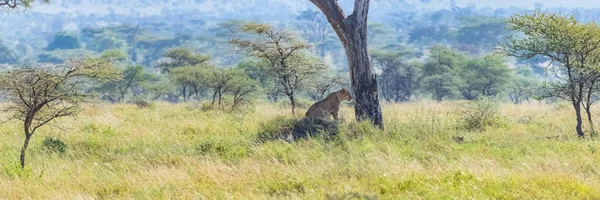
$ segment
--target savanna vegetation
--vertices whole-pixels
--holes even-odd
[[[561,9],[542,10],[543,5],[536,3],[536,10],[459,8],[453,0],[449,8],[433,11],[414,11],[399,9],[404,1],[367,1],[309,0],[309,10],[300,3],[289,3],[304,9],[284,13],[271,0],[255,8],[249,2],[244,9],[269,10],[279,15],[237,13],[230,15],[226,8],[220,14],[199,15],[178,7],[197,5],[175,0],[159,14],[147,15],[131,8],[126,15],[117,11],[134,5],[151,7],[156,1],[115,2],[109,13],[88,15],[81,13],[42,14],[35,7],[60,5],[65,8],[90,4],[62,1],[0,0],[0,7],[9,11],[0,27],[17,26],[21,29],[0,29],[8,36],[0,44],[0,109],[0,199],[92,198],[107,199],[283,199],[455,199],[600,199],[598,141],[595,125],[598,108],[594,106],[600,92],[600,27],[595,22],[598,10],[573,10],[561,15]],[[335,120],[306,118],[304,114],[311,105],[339,89],[344,96],[331,96]],[[231,1],[217,1],[211,7],[229,8]],[[31,12],[28,19],[15,10]],[[343,9],[351,6],[354,10],[346,15]],[[343,106],[338,118],[337,107],[341,101]],[[100,6],[106,1],[89,1]],[[431,1],[420,1],[420,7]]]
[[[340,133],[332,139],[315,138],[289,143],[281,139],[265,140],[263,135],[277,133],[288,124],[292,114],[290,108],[260,103],[255,109],[237,113],[225,113],[221,111],[203,111],[196,103],[178,104],[159,103],[148,109],[140,109],[133,105],[90,104],[85,106],[77,118],[62,118],[57,126],[40,129],[33,139],[28,151],[28,164],[23,171],[17,161],[23,138],[21,124],[13,123],[4,125],[0,142],[2,169],[0,173],[0,197],[9,199],[30,198],[126,198],[145,199],[182,198],[187,199],[210,198],[257,199],[301,198],[306,199],[342,199],[351,197],[388,199],[491,198],[593,199],[600,198],[598,167],[600,145],[597,140],[581,140],[573,133],[572,107],[567,104],[548,105],[544,104],[496,104],[488,109],[485,103],[463,105],[468,102],[383,104],[386,129],[382,131],[367,123],[355,123],[352,108],[346,105],[341,113]],[[490,116],[480,117],[480,112],[494,113]],[[307,109],[299,107],[298,112]]]

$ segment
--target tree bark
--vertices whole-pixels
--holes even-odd
[[[216,103],[216,98],[218,91],[219,90],[215,90],[213,94],[211,105],[212,106],[214,106],[215,101]]]
[[[577,122],[576,129],[577,134],[579,137],[583,137],[585,136],[584,133],[582,129],[582,120],[581,111],[581,107],[580,103],[574,103],[574,106],[576,114],[576,118]]]
[[[26,138],[24,142],[24,144],[21,150],[20,159],[20,163],[23,170],[25,167],[25,160],[26,150],[27,148],[32,135],[27,133],[26,134]]]
[[[353,13],[347,17],[337,0],[309,0],[314,4],[323,12],[337,34],[344,47],[348,61],[355,102],[355,113],[357,120],[368,120],[382,129],[384,128],[382,113],[378,95],[378,86],[376,77],[370,61],[367,46],[367,35],[368,31],[367,26],[368,15],[370,0],[355,0]]]
[[[289,97],[291,105],[292,113],[294,115],[295,115],[296,103],[295,99],[294,94],[287,94],[288,98]]]
[[[591,137],[595,137],[596,135],[595,129],[594,127],[593,118],[591,113],[591,109],[589,108],[585,108],[586,113],[588,118],[588,122],[590,126],[591,131],[590,135]]]

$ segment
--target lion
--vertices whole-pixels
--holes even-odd
[[[318,118],[326,120],[330,120],[332,115],[335,121],[339,120],[338,119],[338,115],[340,108],[340,104],[344,101],[350,101],[353,99],[349,91],[345,89],[341,89],[341,90],[334,92],[330,94],[324,99],[312,105],[307,111],[305,116],[308,118]]]

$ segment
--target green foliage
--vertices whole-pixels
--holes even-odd
[[[516,36],[508,37],[506,43],[502,45],[501,52],[507,55],[522,59],[529,59],[538,56],[542,56],[551,60],[559,73],[557,74],[558,80],[550,83],[548,96],[561,98],[569,100],[573,105],[577,121],[576,129],[577,135],[584,138],[585,134],[582,129],[582,120],[581,107],[585,109],[592,134],[595,132],[592,119],[591,108],[595,101],[594,95],[599,91],[597,86],[600,81],[600,71],[599,67],[600,59],[600,27],[595,23],[579,23],[573,16],[544,12],[537,10],[533,14],[513,15],[508,21],[509,29],[524,33],[524,36]]]
[[[248,61],[243,61],[238,64],[236,68],[241,70],[245,73],[252,79],[258,81],[261,89],[266,93],[269,100],[274,101],[279,95],[277,88],[277,83],[275,82],[275,78],[270,75],[269,72],[265,71],[266,68],[261,66],[267,63],[262,62]]]
[[[299,121],[295,118],[292,118],[283,116],[279,116],[261,124],[261,129],[258,133],[256,138],[258,142],[265,142],[277,140],[282,139],[291,139],[292,135],[292,132],[296,122]]]
[[[149,80],[154,79],[154,75],[144,72],[143,66],[128,66],[121,70],[119,79],[108,80],[101,85],[97,88],[95,90],[101,93],[102,97],[114,103],[119,102],[123,102],[128,94],[132,88],[140,87],[140,84],[146,81],[151,81]],[[112,60],[111,58],[103,57],[103,58]]]
[[[77,49],[81,47],[81,45],[78,38],[74,34],[66,32],[60,32],[55,35],[55,36],[53,41],[49,44],[48,45],[46,49],[48,51],[52,51],[56,49]]]
[[[332,139],[338,135],[339,135],[338,123],[327,120],[316,118],[303,118],[305,119],[298,120],[295,124],[292,131],[292,135],[294,139],[319,138],[323,139],[328,140]]]
[[[91,56],[95,55],[94,54],[94,53],[86,50],[80,49],[56,49],[56,50],[43,53],[38,55],[38,62],[41,63],[62,64],[66,61],[82,57]]]
[[[25,150],[27,149],[31,136],[40,128],[58,118],[76,115],[79,110],[81,104],[89,95],[85,93],[85,83],[91,79],[111,79],[118,76],[112,64],[109,60],[98,58],[84,58],[86,59],[71,60],[62,65],[55,66],[51,65],[42,65],[28,66],[7,71],[0,75],[0,90],[6,97],[8,101],[4,106],[4,114],[8,114],[8,119],[22,121],[24,133],[26,137],[21,153],[21,167],[25,168]]]
[[[431,47],[430,55],[423,68],[422,89],[427,93],[431,94],[433,99],[439,102],[447,98],[454,98],[457,94],[458,89],[461,85],[460,74],[460,70],[466,61],[465,55],[448,48],[439,46]]]
[[[531,69],[527,69],[527,66],[516,66],[518,67],[515,71],[512,79],[507,88],[509,96],[512,102],[516,104],[520,104],[524,101],[528,101],[532,98],[536,98],[536,93],[541,86],[541,80],[535,75],[533,73]]]
[[[464,80],[464,85],[460,87],[460,91],[464,99],[468,100],[472,100],[480,96],[496,96],[502,92],[510,82],[512,73],[502,57],[492,55],[488,55],[483,57],[474,59],[469,61],[460,72],[461,80]]]
[[[381,94],[386,101],[390,102],[394,101],[395,103],[410,101],[417,91],[419,87],[419,79],[422,73],[423,65],[415,62],[410,63],[404,62],[415,54],[412,51],[404,47],[398,47],[390,46],[381,51],[372,51],[372,58],[375,64],[379,69],[381,74],[378,79]]]
[[[269,24],[261,24],[250,22],[243,25],[241,30],[251,35],[250,39],[242,38],[234,38],[229,42],[246,51],[249,55],[261,60],[264,64],[259,65],[271,76],[275,77],[276,87],[279,92],[287,95],[292,106],[292,112],[295,112],[296,103],[295,100],[295,93],[301,88],[310,80],[327,67],[319,60],[306,55],[303,51],[308,50],[311,46],[297,37],[291,32],[283,30],[279,30]]]
[[[461,119],[462,119],[465,128],[470,131],[483,130],[488,127],[496,126],[500,124],[500,105],[494,97],[489,97],[481,96],[475,100],[468,102],[460,108]]]
[[[169,73],[172,69],[180,67],[189,66],[194,66],[202,64],[208,61],[211,58],[203,55],[193,55],[189,49],[172,49],[167,52],[164,55],[165,60],[158,64],[158,68],[160,68],[163,73]]]
[[[457,41],[463,44],[476,46],[487,51],[493,51],[498,44],[504,37],[509,36],[511,32],[507,30],[504,18],[493,17],[493,18],[481,16],[475,16],[469,17],[458,18],[463,23],[463,27],[460,28],[457,33]]]
[[[67,145],[61,140],[57,138],[51,137],[46,137],[43,142],[43,145],[46,150],[50,152],[57,153],[65,153],[67,149]]]
[[[104,59],[115,61],[119,61],[121,62],[126,60],[127,59],[127,55],[122,51],[118,49],[115,49],[111,50],[107,50],[103,52],[102,53],[101,58]]]
[[[232,111],[234,110],[244,103],[248,103],[254,97],[256,97],[259,92],[260,88],[258,81],[252,79],[246,75],[243,71],[239,70],[232,70],[232,78],[228,84],[229,91],[233,97]]]

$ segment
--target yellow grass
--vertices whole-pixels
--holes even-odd
[[[288,143],[283,141],[257,142],[256,137],[261,130],[261,125],[278,116],[291,115],[287,108],[265,104],[258,105],[255,111],[228,113],[212,111],[204,112],[192,105],[157,104],[154,108],[141,110],[132,105],[87,105],[77,119],[66,118],[58,121],[54,126],[42,128],[34,137],[28,151],[27,169],[23,172],[18,165],[18,154],[24,137],[18,122],[6,124],[0,130],[0,199],[235,199],[342,199],[351,197],[389,199],[473,199],[499,198],[504,199],[600,199],[600,146],[597,140],[576,138],[572,110],[551,105],[502,105],[502,116],[500,125],[481,131],[468,131],[464,129],[455,103],[416,103],[397,105],[384,105],[386,131],[381,132],[363,123],[353,122],[352,108],[344,108],[342,135],[355,135],[332,141],[312,139]],[[47,150],[41,142],[48,136],[58,138],[68,145],[67,151],[61,154]],[[459,144],[453,141],[452,136],[463,136],[466,142]]]

